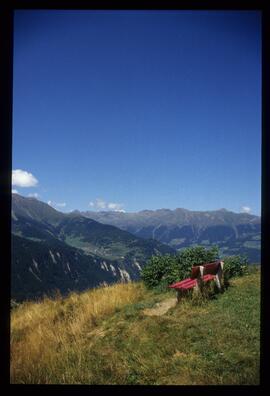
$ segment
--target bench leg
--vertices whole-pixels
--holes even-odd
[[[186,294],[187,290],[181,289],[177,289],[177,302],[178,304],[181,300]]]
[[[194,287],[194,291],[197,293],[201,293],[202,289],[202,282],[201,278],[198,278]]]
[[[182,293],[181,289],[178,289],[177,292],[177,302],[178,304],[181,298],[182,294]]]
[[[222,275],[222,271],[219,270],[215,277],[215,281],[217,286],[220,291],[221,291],[222,288],[221,283]]]

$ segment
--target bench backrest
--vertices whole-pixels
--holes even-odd
[[[191,272],[191,279],[195,279],[201,277],[202,275],[202,271],[203,267],[201,266],[193,266]]]
[[[224,262],[220,260],[210,263],[207,263],[200,266],[196,266],[192,267],[191,276],[192,279],[199,278],[200,276],[210,274],[215,275],[219,272],[220,268],[222,271]]]

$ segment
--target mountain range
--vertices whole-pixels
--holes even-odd
[[[223,209],[215,211],[197,212],[179,208],[174,210],[165,209],[155,210],[146,210],[135,213],[113,212],[79,212],[63,213],[56,210],[49,205],[34,198],[28,198],[12,193],[12,298],[18,301],[38,298],[45,294],[51,295],[58,289],[63,295],[74,290],[81,291],[104,283],[108,284],[119,281],[139,280],[141,269],[152,255],[169,253],[174,254],[185,247],[199,244],[206,247],[218,245],[222,255],[246,254],[251,263],[260,262],[260,217],[244,213],[237,214]]]
[[[16,194],[12,194],[12,259],[11,290],[12,298],[18,300],[31,299],[52,293],[58,289],[63,295],[73,290],[82,290],[100,285],[105,282],[110,283],[117,281],[125,281],[139,279],[141,269],[152,255],[170,253],[175,253],[174,249],[153,239],[146,240],[111,225],[105,225],[76,213],[65,214],[56,210],[47,204],[34,198],[26,198]]]
[[[261,220],[259,216],[252,215],[248,213],[236,213],[223,209],[212,211],[191,211],[186,209],[178,208],[174,210],[165,209],[153,210],[146,210],[135,213],[113,212],[104,211],[100,212],[87,211],[80,214],[104,224],[110,224],[129,232],[136,236],[144,238],[152,238],[170,246],[176,250],[180,250],[188,246],[201,245],[207,247],[213,245],[217,245],[222,255],[231,255],[240,254],[247,255],[250,262],[260,262]]]

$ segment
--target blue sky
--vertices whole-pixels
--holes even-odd
[[[24,196],[34,195],[62,211],[103,209],[135,211],[150,209],[183,207],[192,210],[212,210],[223,208],[237,212],[245,211],[260,215],[261,185],[261,18],[260,12],[246,11],[27,11],[16,11],[14,46],[13,151],[14,189]]]

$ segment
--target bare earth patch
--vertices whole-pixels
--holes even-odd
[[[143,313],[148,316],[160,316],[166,313],[170,308],[174,307],[177,303],[177,299],[175,298],[170,298],[156,304],[153,308],[149,308],[144,310]]]

